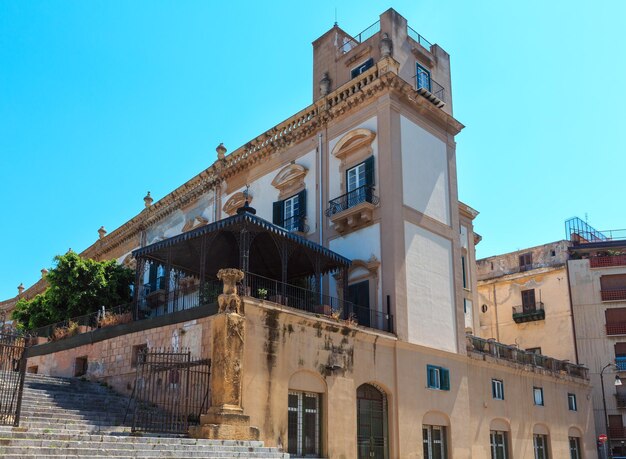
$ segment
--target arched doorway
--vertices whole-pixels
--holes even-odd
[[[357,437],[358,459],[387,459],[388,455],[387,401],[384,393],[373,385],[369,384],[363,384],[357,388]]]

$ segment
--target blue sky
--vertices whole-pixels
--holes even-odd
[[[15,296],[17,284],[32,285],[56,255],[72,248],[79,252],[95,241],[101,224],[111,231],[141,211],[147,189],[157,200],[214,162],[216,145],[222,141],[231,151],[311,103],[312,41],[333,26],[336,7],[339,25],[354,35],[368,26],[388,7],[394,7],[421,34],[451,53],[455,117],[467,127],[457,138],[459,198],[480,211],[475,228],[483,237],[477,255],[483,257],[563,238],[565,218],[586,215],[597,229],[625,228],[623,109],[626,104],[626,2],[619,0],[590,3],[581,1],[449,1],[345,2],[319,0],[314,2],[104,1],[44,1],[2,0],[0,7],[0,241],[5,262],[0,263],[0,300]]]

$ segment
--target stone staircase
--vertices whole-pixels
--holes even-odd
[[[87,457],[91,459],[110,458],[178,458],[182,459],[191,458],[289,458],[288,454],[280,452],[275,448],[264,447],[262,442],[199,440],[177,436],[130,436],[130,419],[123,425],[128,399],[101,385],[76,379],[50,377],[39,375],[27,375],[24,390],[20,427],[0,426],[0,458],[13,459],[21,458],[54,459]]]

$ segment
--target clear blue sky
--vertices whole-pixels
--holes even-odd
[[[0,1],[0,240],[3,258],[0,268],[0,300],[14,296],[19,282],[29,286],[39,278],[41,267],[51,267],[53,256],[71,248],[79,252],[95,241],[100,225],[112,230],[141,211],[147,189],[157,200],[211,164],[219,141],[231,151],[311,103],[312,41],[333,25],[336,6],[340,27],[355,34],[377,20],[379,14],[391,6],[407,18],[413,28],[451,53],[455,116],[467,127],[457,138],[459,198],[480,211],[475,228],[484,237],[477,251],[480,258],[563,238],[566,217],[589,214],[589,222],[599,229],[626,228],[623,184],[626,161],[622,137],[626,99],[626,3],[622,1],[450,1],[344,2],[322,0],[313,2],[108,1]]]

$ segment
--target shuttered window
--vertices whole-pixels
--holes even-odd
[[[273,207],[273,223],[279,226],[283,227],[289,231],[297,231],[301,232],[305,231],[305,227],[304,223],[306,215],[306,190],[302,190],[301,192],[284,200],[274,202]]]

